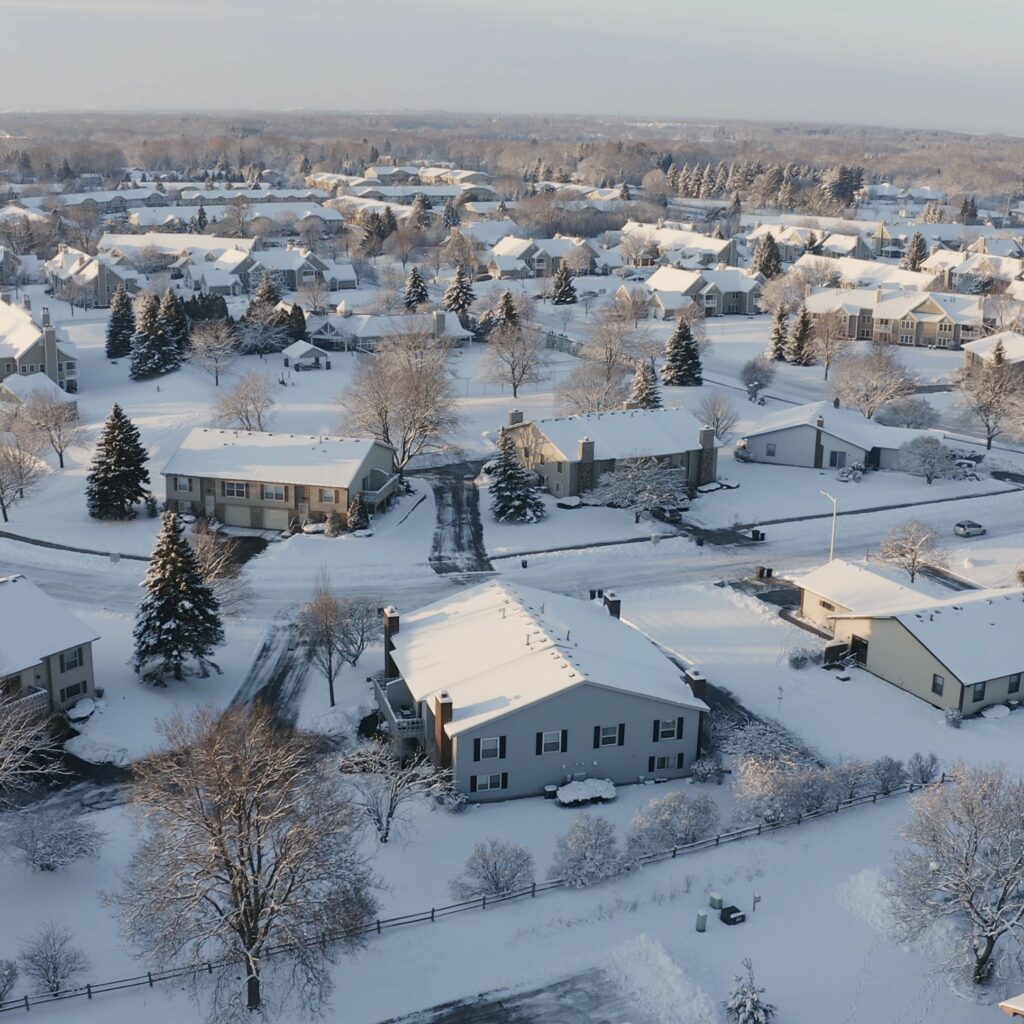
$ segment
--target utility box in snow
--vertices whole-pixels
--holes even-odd
[[[697,912],[696,921],[696,931],[702,933],[706,931],[708,915],[706,911],[702,910]]]
[[[731,906],[722,908],[719,915],[722,922],[728,925],[736,925],[745,921],[746,915],[735,906]]]
[[[718,893],[713,892],[709,894],[709,906],[713,909],[720,911],[723,907],[723,899]]]

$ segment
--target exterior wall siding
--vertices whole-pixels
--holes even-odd
[[[813,468],[817,430],[814,426],[804,424],[747,438],[746,447],[755,461]],[[867,454],[864,449],[840,440],[822,430],[822,443],[823,449],[822,468],[829,468],[831,451],[845,452],[847,464],[864,460]],[[768,444],[775,444],[776,456],[768,456]]]

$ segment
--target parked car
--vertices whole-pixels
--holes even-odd
[[[682,523],[682,509],[674,506],[657,506],[651,509],[651,515],[659,521],[674,525]]]
[[[977,522],[969,520],[957,522],[954,528],[954,532],[957,536],[964,537],[972,537],[986,534],[986,528]]]

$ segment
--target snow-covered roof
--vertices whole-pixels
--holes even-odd
[[[660,267],[645,283],[647,288],[653,291],[663,291],[687,294],[695,290],[702,280],[702,274],[698,271],[685,270],[673,267]]]
[[[490,220],[461,225],[458,230],[460,234],[480,245],[494,245],[502,239],[516,234],[520,227],[512,220],[507,218],[500,220]]]
[[[59,652],[97,640],[97,634],[68,611],[61,603],[47,595],[23,575],[0,576],[0,623],[3,623],[2,671],[7,674],[18,673],[39,663],[42,659]]]
[[[34,393],[42,393],[61,402],[70,404],[76,401],[75,397],[69,394],[44,373],[38,372],[30,374],[11,374],[0,382],[0,387],[20,399],[24,400]]]
[[[586,438],[594,441],[594,456],[595,460],[624,459],[666,455],[699,449],[702,424],[688,411],[682,407],[669,409],[629,409],[536,420],[532,424],[570,461],[577,460],[580,440]]]
[[[748,293],[757,289],[765,282],[760,274],[749,272],[739,268],[723,267],[712,269],[704,269],[701,274],[706,283],[702,291],[706,291],[710,286],[715,286],[722,292],[737,292]]]
[[[793,264],[794,269],[814,272],[823,266],[836,271],[844,284],[864,288],[887,284],[909,289],[925,291],[937,282],[937,273],[921,273],[903,269],[893,264],[874,260],[865,260],[848,257],[835,258],[804,253]]]
[[[1024,671],[1024,651],[1018,641],[1024,629],[1024,588],[964,591],[940,600],[923,599],[912,609],[899,605],[874,609],[869,618],[894,618],[963,683],[981,682]],[[837,618],[859,618],[852,613]]]
[[[358,314],[342,318],[333,318],[342,321],[342,330],[359,339],[375,339],[406,334],[434,334],[434,311],[421,313],[393,314]],[[443,328],[438,336],[451,339],[470,339],[473,333],[463,327],[455,314],[438,311],[439,317],[443,317]]]
[[[858,410],[834,408],[832,403],[823,401],[784,409],[761,418],[754,427],[744,433],[745,438],[754,437],[802,426],[816,426],[819,418],[823,420],[822,429],[825,433],[869,451],[873,448],[897,449],[906,442],[922,435],[932,435],[943,438],[941,431],[923,430],[884,426],[866,418]]]
[[[502,581],[491,581],[450,596],[401,617],[400,631],[394,636],[394,660],[415,700],[430,700],[442,689],[453,699],[452,721],[445,727],[450,737],[505,716],[551,696],[591,684],[703,711],[707,706],[695,697],[675,666],[641,633],[609,615],[601,605]]]
[[[116,249],[122,252],[136,254],[147,248],[153,248],[160,252],[176,255],[186,251],[191,253],[213,251],[218,253],[234,249],[248,252],[252,250],[255,244],[255,239],[217,237],[217,236],[150,231],[145,233],[131,234],[106,233],[100,238],[96,249],[100,253]]]
[[[986,361],[991,361],[996,347],[1001,341],[1003,346],[1006,363],[1015,363],[1024,362],[1024,334],[1012,331],[1004,331],[988,337],[964,343],[961,348]]]
[[[329,358],[329,353],[325,350],[318,347],[304,340],[297,340],[282,350],[282,355],[291,359],[300,359],[310,354],[323,356]]]
[[[363,464],[375,445],[387,447],[371,439],[264,432],[250,432],[194,427],[160,472],[164,475],[189,475],[215,479],[349,488],[360,475]]]
[[[919,591],[895,581],[869,566],[852,563],[842,559],[834,559],[802,576],[790,577],[791,582],[802,589],[826,598],[833,603],[856,612],[866,614],[877,608],[890,608],[900,606],[916,609],[928,597]]]
[[[32,319],[31,314],[22,307],[0,301],[0,353],[18,358],[42,338],[42,332]]]
[[[640,222],[628,221],[621,230],[623,235],[635,235],[652,242],[662,250],[681,249],[719,254],[727,250],[732,242],[728,239],[719,239],[677,226],[669,224],[658,226]]]

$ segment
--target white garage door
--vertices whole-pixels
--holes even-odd
[[[250,527],[251,523],[250,508],[247,506],[224,505],[224,519],[225,525],[235,526]]]
[[[265,529],[270,529],[287,530],[289,523],[289,511],[284,509],[263,509],[263,524]]]

